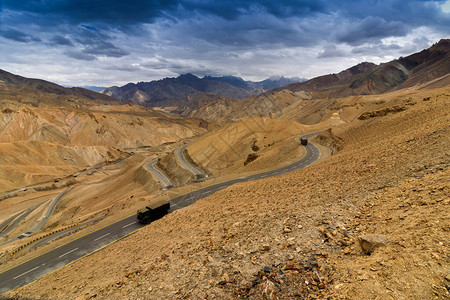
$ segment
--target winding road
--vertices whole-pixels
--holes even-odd
[[[147,168],[152,172],[158,177],[160,181],[159,181],[164,188],[165,189],[169,189],[173,187],[174,186],[172,182],[169,178],[169,177],[164,174],[162,170],[161,170],[156,166],[157,160],[154,160],[147,164]]]
[[[110,244],[131,234],[141,228],[145,226],[137,222],[136,215],[134,214],[112,224],[88,234],[21,264],[4,271],[0,275],[0,294],[12,289],[20,287],[30,283],[44,275],[54,271],[74,261],[98,251]],[[189,193],[178,196],[170,200],[171,207],[170,212],[190,205],[199,200],[236,183],[250,181],[286,173],[306,167],[310,165],[320,158],[320,150],[311,143],[305,146],[306,153],[303,158],[296,162],[276,170],[264,172],[211,185]],[[317,132],[303,136],[302,138],[309,138],[318,134]]]
[[[196,180],[197,179],[205,178],[207,176],[203,172],[188,162],[183,155],[184,151],[188,145],[185,145],[177,149],[176,154],[176,156],[180,163],[188,170],[196,176]]]

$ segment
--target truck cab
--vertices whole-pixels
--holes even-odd
[[[162,217],[167,214],[170,209],[170,202],[166,200],[163,200],[155,202],[149,204],[149,205],[144,208],[138,210],[137,213],[137,218],[140,223],[144,224],[148,224]]]

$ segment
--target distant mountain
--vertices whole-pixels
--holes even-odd
[[[295,77],[291,78],[287,78],[282,76],[280,77],[272,77],[257,83],[264,91],[266,91],[274,89],[288,85],[294,83],[308,81],[306,80],[308,79]]]
[[[117,102],[117,99],[86,89],[77,87],[69,88],[58,85],[44,80],[27,78],[17,75],[8,72],[0,69],[0,86],[6,86],[21,87],[46,93],[61,95],[68,95],[72,96],[79,97],[91,100],[100,100],[110,102]]]
[[[286,78],[284,77],[269,79],[259,82],[244,81],[241,77],[227,76],[217,77],[207,76],[200,78],[192,74],[188,73],[175,78],[165,78],[161,80],[153,81],[149,82],[129,83],[121,87],[113,86],[102,91],[103,94],[109,95],[118,99],[149,106],[168,106],[172,105],[179,106],[186,101],[188,96],[195,95],[202,93],[212,94],[218,97],[226,97],[236,99],[240,99],[252,95],[261,93],[270,89],[302,80],[298,78]]]
[[[81,86],[81,88],[87,89],[95,92],[99,92],[98,93],[107,88],[107,87],[91,86]]]
[[[215,80],[229,83],[230,84],[253,92],[251,93],[256,95],[255,91],[259,92],[263,92],[287,85],[293,83],[306,81],[307,79],[295,77],[289,78],[282,76],[275,77],[271,77],[259,82],[245,81],[242,78],[233,76],[227,76],[217,77],[205,76],[203,79]]]
[[[444,86],[450,83],[450,40],[443,39],[428,49],[422,51],[378,66],[370,63],[363,63],[346,70],[337,74],[333,74],[317,77],[302,83],[295,83],[285,87],[292,91],[307,91],[315,93],[316,97],[342,97],[352,95],[380,94],[395,90],[427,84],[433,81],[439,80],[439,84],[434,83],[434,87]]]

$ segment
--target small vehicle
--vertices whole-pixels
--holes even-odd
[[[301,145],[307,146],[306,145],[308,144],[308,139],[301,138],[300,141]]]
[[[151,223],[151,222],[161,218],[165,215],[167,214],[170,209],[170,204],[171,203],[166,200],[163,200],[152,203],[144,208],[138,210],[137,213],[137,218],[139,222],[143,224],[147,224]]]

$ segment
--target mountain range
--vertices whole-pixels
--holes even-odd
[[[200,78],[192,74],[188,73],[175,78],[165,78],[161,80],[153,81],[149,82],[129,83],[121,87],[114,86],[104,89],[102,93],[116,98],[122,100],[130,101],[134,103],[149,106],[169,106],[173,105],[178,106],[180,102],[185,102],[188,96],[195,94],[213,94],[219,97],[226,97],[236,99],[241,99],[252,95],[257,94],[295,82],[303,81],[305,79],[280,77],[276,78],[271,78],[258,82],[246,81],[239,77],[231,76],[225,76],[219,77],[207,76]]]

